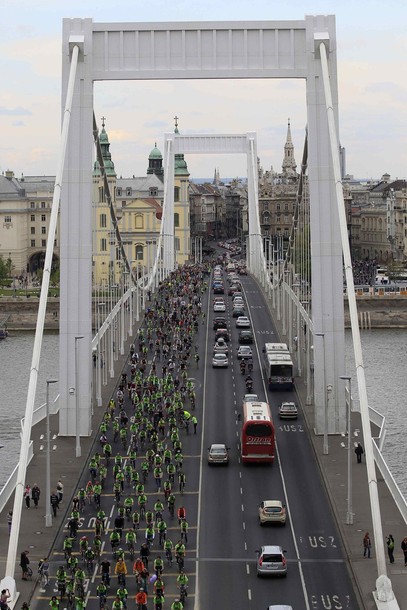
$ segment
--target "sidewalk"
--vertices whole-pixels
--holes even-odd
[[[41,493],[38,510],[31,501],[30,510],[23,506],[15,574],[16,585],[19,596],[15,607],[19,609],[24,601],[30,602],[36,585],[38,561],[49,555],[61,525],[71,509],[71,499],[77,490],[78,481],[83,470],[87,468],[89,461],[88,457],[95,439],[95,433],[98,429],[107,404],[113,394],[128,356],[134,337],[127,340],[124,347],[124,355],[115,360],[115,378],[109,379],[107,385],[102,387],[102,407],[95,407],[92,422],[93,433],[91,437],[81,437],[81,458],[75,458],[75,437],[57,437],[54,442],[57,447],[51,454],[51,494],[54,489],[59,478],[64,486],[64,498],[57,516],[53,521],[52,527],[45,527],[46,452],[38,449],[44,444],[44,440],[46,425],[45,419],[33,428],[31,436],[34,443],[34,456],[27,470],[26,482],[32,487],[35,483],[40,487]],[[0,537],[2,541],[0,557],[0,568],[1,578],[4,577],[8,545],[7,512],[13,508],[14,494],[0,516]],[[32,581],[21,580],[20,555],[23,550],[29,550],[30,567],[33,571]],[[58,430],[58,414],[50,417],[51,438]],[[51,573],[55,573],[56,566],[52,566]],[[138,326],[132,328],[135,336]],[[97,387],[94,379],[93,388]]]
[[[302,380],[296,379],[295,386],[305,417],[310,439],[313,446],[316,460],[319,465],[321,476],[329,498],[331,506],[348,560],[351,573],[361,610],[372,610],[377,608],[372,592],[376,589],[376,580],[378,576],[375,551],[366,466],[364,460],[359,465],[352,447],[352,489],[353,525],[346,525],[348,480],[347,469],[348,458],[347,445],[347,438],[340,435],[329,436],[329,455],[323,455],[323,436],[314,435],[314,406],[306,406],[306,387]],[[376,467],[384,541],[387,563],[387,575],[391,581],[394,594],[401,609],[407,608],[407,567],[404,567],[404,557],[401,548],[401,541],[407,534],[407,527],[378,469]],[[351,418],[352,439],[354,439],[354,431],[358,431],[358,440],[363,444],[361,420],[359,413],[352,413]],[[394,556],[395,562],[391,565],[387,557],[386,536],[393,534],[395,542]],[[372,544],[371,559],[363,558],[363,539],[365,532],[369,532]],[[281,324],[275,319],[269,303],[269,308],[281,340],[284,341]]]

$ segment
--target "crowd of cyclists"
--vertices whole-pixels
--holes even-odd
[[[196,398],[193,382],[189,378],[192,362],[199,367],[199,359],[196,334],[204,320],[202,298],[208,286],[209,265],[198,264],[179,268],[160,284],[147,309],[116,392],[105,410],[99,433],[99,446],[89,462],[89,482],[79,489],[73,500],[63,544],[64,561],[57,570],[55,580],[58,593],[49,602],[50,609],[84,610],[87,602],[87,585],[90,578],[95,580],[100,610],[126,610],[129,598],[134,597],[137,610],[163,610],[166,596],[166,574],[173,571],[176,578],[177,595],[166,603],[166,609],[183,610],[188,592],[188,576],[184,568],[189,528],[183,496],[187,481],[184,468],[183,441],[186,434],[196,434],[198,421],[194,413]],[[46,558],[39,567],[42,584],[47,586],[49,579],[49,563]],[[93,516],[94,531],[81,529],[84,514]],[[113,496],[114,508],[112,512],[109,496]]]

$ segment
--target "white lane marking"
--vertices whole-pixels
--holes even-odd
[[[250,602],[251,600],[251,589],[248,589],[248,598]]]
[[[113,503],[109,516],[111,519],[112,517],[114,512],[115,506]]]
[[[99,567],[98,564],[96,564],[94,570],[91,580],[92,583],[96,582],[95,581],[95,580],[98,570]]]
[[[242,474],[240,470],[239,472],[239,478],[241,479],[242,478]]]
[[[250,573],[250,569],[249,564],[246,564],[246,567],[247,575],[251,574]]]
[[[244,512],[244,506],[242,503],[241,508],[242,512]]]
[[[247,543],[246,542],[244,543],[245,551],[247,551]]]
[[[243,524],[243,528],[245,531],[245,523],[243,520],[242,526]]]

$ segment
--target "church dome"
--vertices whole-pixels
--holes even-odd
[[[157,147],[156,142],[155,145],[154,149],[150,152],[149,159],[149,160],[158,159],[162,160],[163,159],[162,155],[160,151]]]

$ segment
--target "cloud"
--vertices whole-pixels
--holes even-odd
[[[27,109],[20,106],[18,106],[13,108],[9,108],[2,106],[0,106],[0,115],[5,116],[29,116],[33,113]]]
[[[14,121],[12,124],[13,127],[20,127],[25,125],[26,124],[22,121],[21,120],[17,121]]]

